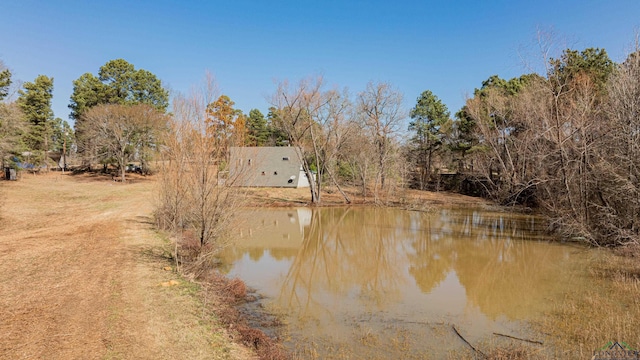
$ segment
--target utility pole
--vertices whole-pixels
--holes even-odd
[[[66,141],[67,133],[68,132],[64,131],[63,142],[63,148],[62,157],[63,161],[62,174],[64,174],[66,167]]]

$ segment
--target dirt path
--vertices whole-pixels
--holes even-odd
[[[163,270],[169,264],[163,255],[166,244],[153,230],[151,222],[153,182],[141,178],[131,183],[119,184],[98,176],[81,175],[75,176],[52,173],[35,176],[26,174],[19,182],[2,182],[0,189],[0,359],[228,359],[247,358],[247,351],[230,342],[228,335],[218,327],[194,294],[196,287],[179,279],[174,272]],[[171,279],[179,282],[174,286],[161,286]]]

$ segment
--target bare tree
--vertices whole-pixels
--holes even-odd
[[[598,228],[601,237],[607,237],[611,242],[624,244],[632,242],[636,244],[640,242],[640,40],[637,36],[634,50],[623,63],[619,65],[608,84],[609,98],[606,108],[608,132],[604,134],[603,142],[605,151],[600,152],[595,159],[595,167],[601,174],[600,184],[598,195],[597,218]]]
[[[528,203],[538,205],[549,214],[552,226],[566,238],[577,239],[595,245],[618,245],[640,241],[640,145],[640,122],[637,117],[640,110],[640,53],[638,47],[623,63],[615,66],[603,49],[566,50],[556,59],[548,59],[545,76],[534,75],[505,81],[496,77],[491,79],[467,101],[466,111],[475,121],[480,144],[486,151],[476,153],[476,167],[484,172],[484,181],[495,198],[504,203]]]
[[[375,147],[373,142],[366,131],[360,123],[355,122],[351,124],[351,130],[346,140],[341,149],[340,158],[348,165],[351,174],[355,183],[360,186],[360,193],[366,201],[368,183],[370,178],[375,169],[375,160],[371,155],[375,153]]]
[[[99,105],[90,109],[84,114],[81,129],[90,138],[97,157],[104,160],[112,159],[117,165],[122,181],[125,182],[126,166],[138,152],[143,144],[152,139],[159,139],[161,132],[165,130],[166,124],[166,117],[156,109],[144,104],[136,105]]]
[[[379,189],[384,189],[386,180],[389,173],[390,161],[393,148],[394,138],[403,127],[403,123],[406,118],[406,113],[402,107],[403,95],[387,83],[379,83],[375,84],[370,82],[367,86],[366,90],[360,93],[357,98],[357,110],[364,129],[366,129],[374,145],[377,164],[374,189],[374,195],[377,197]]]
[[[293,87],[286,81],[279,84],[276,94],[273,96],[272,103],[277,112],[276,126],[288,136],[290,144],[298,149],[303,169],[309,180],[312,203],[320,203],[324,174],[328,175],[341,192],[347,202],[351,201],[340,187],[334,175],[333,169],[340,148],[346,139],[350,128],[347,124],[350,120],[348,116],[351,104],[347,93],[335,90],[323,91],[323,78],[301,80],[297,86]]]
[[[353,129],[351,125],[353,122],[351,109],[352,105],[349,99],[349,95],[346,91],[340,92],[336,90],[331,90],[322,94],[326,100],[325,105],[318,114],[317,121],[320,126],[321,133],[311,141],[318,144],[314,146],[314,152],[319,163],[321,164],[322,174],[326,173],[342,195],[347,203],[351,202],[347,194],[343,191],[338,182],[335,175],[335,171],[340,153],[343,149],[345,144]]]

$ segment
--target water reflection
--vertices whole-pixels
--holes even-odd
[[[355,324],[364,322],[374,327],[378,324],[407,324],[444,322],[461,324],[472,340],[481,338],[492,331],[517,330],[516,321],[533,319],[544,311],[549,298],[560,297],[570,286],[577,286],[573,263],[575,249],[548,243],[541,230],[544,224],[534,217],[469,210],[444,209],[436,213],[423,213],[381,208],[337,208],[303,209],[267,209],[247,212],[235,245],[227,250],[222,256],[228,272],[243,279],[269,297],[288,314],[290,322],[302,336],[327,337],[353,336]],[[414,336],[424,337],[426,329],[416,328]]]

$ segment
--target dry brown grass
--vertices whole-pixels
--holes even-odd
[[[472,358],[481,358],[501,360],[538,359],[587,359],[592,357],[593,352],[611,341],[625,342],[635,349],[640,345],[640,329],[637,325],[637,320],[640,316],[640,251],[640,247],[632,246],[614,250],[604,249],[585,264],[590,267],[587,275],[591,286],[583,289],[578,293],[566,294],[564,299],[554,301],[553,311],[542,321],[533,325],[546,338],[543,345],[529,344],[515,340],[504,343],[481,344],[477,347],[483,351],[486,357],[475,354],[469,349],[450,355],[449,359]]]
[[[446,192],[432,192],[409,189],[402,189],[392,194],[387,194],[383,197],[379,198],[385,205],[406,208],[410,210],[427,210],[436,206],[491,206],[491,203],[484,199]],[[249,199],[247,205],[252,206],[286,207],[307,205],[312,203],[309,188],[248,188],[247,193]],[[333,186],[326,186],[322,195],[322,206],[343,206],[347,204],[341,194]],[[373,197],[361,197],[360,188],[345,186],[342,188],[352,201],[352,205],[375,205]]]
[[[167,243],[153,231],[151,216],[153,179],[134,176],[125,184],[112,182],[110,176],[50,173],[38,175],[26,175],[19,181],[1,183],[4,204],[0,240],[0,359],[44,358],[49,359],[215,359],[248,358],[250,353],[230,341],[227,332],[221,328],[199,300],[199,288],[180,279],[175,272],[162,270],[170,264],[165,256]]]
[[[593,351],[601,347],[610,341],[624,341],[636,349],[640,344],[640,329],[637,325],[637,320],[640,316],[640,263],[637,258],[640,253],[637,248],[625,248],[617,250],[601,249],[602,254],[591,261],[588,275],[593,286],[584,289],[578,294],[569,294],[562,300],[554,303],[554,311],[545,322],[538,324],[541,331],[546,332],[555,346],[555,355],[567,359],[583,359],[591,356]]]
[[[285,349],[278,341],[266,335],[262,330],[251,327],[246,316],[239,311],[237,305],[247,301],[252,301],[256,299],[248,296],[246,285],[242,280],[237,278],[229,279],[222,275],[214,269],[210,269],[206,272],[200,272],[198,280],[208,291],[208,293],[215,294],[217,301],[216,306],[211,308],[219,320],[228,330],[229,334],[233,336],[234,340],[250,348],[255,352],[259,359],[266,360],[285,360],[290,358],[290,354]],[[257,317],[261,314],[253,314]],[[279,324],[271,324],[271,326],[275,326]]]
[[[540,349],[536,349],[522,345],[513,344],[503,347],[498,347],[490,350],[487,354],[487,360],[507,360],[542,359],[546,359],[546,356],[540,352]]]

